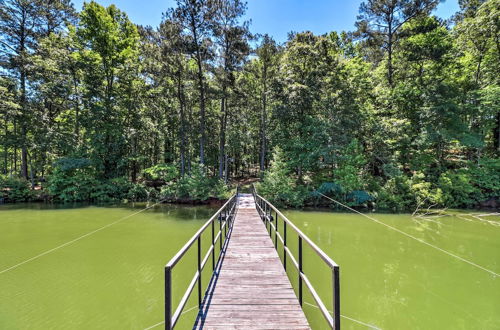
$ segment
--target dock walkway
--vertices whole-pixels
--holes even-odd
[[[212,285],[205,296],[198,320],[195,325],[195,329],[283,329],[294,330],[310,328],[271,239],[257,211],[254,199],[251,194],[239,194],[237,211],[228,245],[219,268],[215,275]]]

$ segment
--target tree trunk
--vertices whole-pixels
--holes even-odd
[[[184,94],[183,90],[182,77],[178,74],[178,86],[177,84],[178,89],[177,94],[180,107],[180,135],[181,139],[180,152],[180,173],[183,178],[185,174],[186,150],[186,130],[185,109]]]
[[[5,131],[5,135],[4,154],[4,170],[3,172],[6,176],[8,172],[8,148],[7,143],[8,129],[8,125],[7,118],[5,118],[5,123],[4,121],[5,127],[4,126]]]
[[[79,104],[80,102],[78,94],[78,81],[76,77],[76,73],[73,72],[73,85],[75,96],[75,105],[74,103],[75,109],[75,114],[74,131],[76,142],[76,143],[77,148],[80,144],[80,140],[79,113]]]
[[[494,130],[494,147],[498,154],[500,154],[500,111],[497,112],[496,126]]]
[[[390,87],[392,88],[393,86],[393,67],[392,65],[393,41],[392,20],[392,17],[388,24],[388,52],[388,82]]]
[[[221,100],[221,114],[220,121],[219,156],[219,179],[223,179],[225,168],[224,162],[225,160],[225,151],[226,133],[227,119],[226,96],[226,88],[224,85],[223,90],[223,96]]]
[[[24,66],[24,59],[21,70],[21,106],[22,112],[21,117],[22,115],[21,132],[21,143],[22,141],[21,150],[21,176],[27,180],[28,180],[28,171],[27,148],[27,144],[26,113],[27,113],[26,106],[26,72]]]
[[[196,54],[197,70],[198,68],[197,75],[199,88],[200,108],[200,164],[205,164],[205,143],[206,139],[205,132],[206,128],[205,109],[205,91],[203,70],[203,66],[201,52],[197,33],[196,24],[192,17],[191,24],[191,28],[193,33],[193,37],[196,44]]]
[[[267,147],[266,143],[267,115],[267,68],[268,67],[264,66],[263,71],[263,78],[262,76],[263,81],[262,102],[261,125],[261,144],[260,165],[260,170],[261,172],[265,171]]]

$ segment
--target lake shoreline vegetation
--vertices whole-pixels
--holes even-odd
[[[254,178],[258,192],[277,206],[298,208],[332,206],[321,193],[357,209],[409,212],[439,208],[500,208],[500,0],[459,0],[460,11],[447,21],[432,15],[440,0],[403,1],[374,0],[362,2],[354,30],[316,35],[310,32],[291,32],[287,41],[280,45],[269,36],[252,34],[250,22],[243,21],[247,3],[239,0],[176,0],[176,8],[166,9],[159,27],[137,26],[115,5],[104,7],[92,0],[78,12],[68,0],[0,0],[0,202],[52,201],[57,203],[158,201],[177,203],[216,203],[229,198],[238,183]]]

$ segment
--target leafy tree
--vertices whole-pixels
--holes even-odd
[[[86,112],[82,120],[86,130],[86,134],[92,146],[92,157],[102,172],[103,178],[112,178],[124,174],[124,165],[122,161],[125,155],[124,119],[129,111],[134,111],[132,102],[133,98],[133,87],[138,57],[138,33],[136,27],[128,20],[127,16],[113,5],[105,8],[93,1],[84,5],[84,9],[80,14],[80,24],[76,32],[78,51],[74,54],[83,67],[85,89],[83,97],[83,101]]]
[[[356,23],[357,31],[358,35],[367,40],[367,47],[373,46],[381,49],[376,51],[387,55],[387,81],[391,87],[393,83],[393,56],[394,46],[400,41],[400,30],[405,23],[420,15],[430,13],[438,4],[439,0],[369,0],[362,3],[359,10],[360,14]]]
[[[199,152],[201,165],[205,163],[206,124],[206,92],[205,71],[204,67],[208,59],[211,55],[210,30],[210,24],[214,12],[212,2],[205,0],[177,0],[177,7],[171,11],[171,15],[181,24],[187,52],[192,56],[196,63],[197,69],[197,80],[199,92],[200,124],[199,128],[200,136],[200,147]]]
[[[212,18],[211,27],[215,38],[219,65],[216,69],[215,73],[220,87],[220,120],[219,143],[219,178],[223,179],[223,174],[228,170],[224,168],[227,163],[227,155],[225,150],[226,144],[226,134],[229,116],[230,112],[228,100],[229,96],[229,88],[234,87],[235,79],[234,72],[240,69],[249,52],[248,38],[250,37],[250,33],[248,29],[248,22],[239,25],[239,19],[244,15],[246,8],[246,3],[239,0],[222,0],[214,2],[214,14]]]

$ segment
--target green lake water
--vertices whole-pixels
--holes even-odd
[[[343,213],[287,211],[285,215],[341,266],[341,323],[343,329],[367,329],[366,325],[382,329],[500,329],[500,278],[386,227],[360,215]],[[399,214],[369,214],[374,218],[415,237],[494,272],[500,274],[500,217],[494,216],[475,218],[464,212],[455,211],[455,216],[421,219]],[[331,274],[321,261],[309,249],[305,249],[304,266],[305,271],[331,311]],[[317,307],[306,305],[306,313],[311,324],[318,329],[326,328]],[[312,297],[306,295],[306,301],[314,306]],[[291,276],[293,284],[297,282],[295,274]],[[288,239],[293,245],[294,239],[289,235]]]
[[[163,321],[163,266],[214,212],[215,208],[162,205],[137,214],[145,205],[106,207],[51,207],[36,205],[0,205],[0,329],[145,329]],[[360,216],[346,213],[287,211],[286,215],[341,266],[341,292],[342,328],[347,329],[366,329],[367,325],[383,329],[500,329],[500,278]],[[483,217],[489,223],[464,214],[439,218],[415,219],[407,215],[373,214],[380,221],[495,272],[500,273],[500,217]],[[304,269],[331,310],[331,274],[319,259],[305,246]],[[178,300],[192,277],[196,266],[195,251],[190,251],[174,270],[174,304]],[[305,310],[311,325],[316,329],[326,328],[311,296],[305,295]],[[196,295],[190,299],[178,328],[187,330],[196,314]],[[296,240],[290,231],[288,238],[292,250],[296,252]],[[212,271],[208,266],[203,275],[205,285]],[[289,271],[291,282],[296,285],[296,273]],[[209,231],[204,237],[207,243],[210,235]]]

